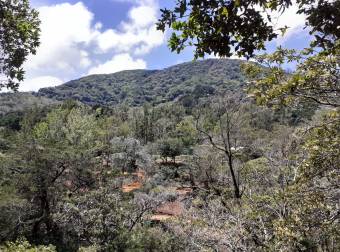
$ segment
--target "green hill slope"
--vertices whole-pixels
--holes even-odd
[[[57,103],[57,101],[56,100],[45,97],[38,97],[28,92],[23,92],[21,93],[0,93],[0,115],[1,115],[14,111],[22,111],[28,109],[33,106],[42,107],[49,105],[51,105]]]
[[[40,89],[36,96],[51,98],[58,100],[75,99],[89,105],[93,105],[97,104],[107,106],[113,106],[124,102],[133,106],[139,106],[146,102],[153,104],[157,104],[170,101],[187,98],[191,99],[215,93],[218,90],[231,90],[238,91],[242,90],[244,79],[240,71],[240,65],[242,61],[238,60],[222,59],[210,59],[200,61],[184,63],[167,68],[163,70],[136,70],[124,71],[112,74],[94,75],[88,76],[77,80],[73,80],[57,87]]]

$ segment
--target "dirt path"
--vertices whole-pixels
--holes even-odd
[[[128,173],[124,174],[127,175],[131,175],[136,178],[133,182],[125,184],[123,184],[121,189],[122,189],[123,192],[128,193],[139,189],[143,186],[145,179],[146,176],[145,171],[141,170],[143,169],[139,169],[135,172],[130,174]]]
[[[154,214],[150,218],[150,220],[155,221],[164,221],[174,217],[182,215],[184,211],[184,205],[182,202],[185,197],[193,192],[193,189],[190,187],[174,187],[170,189],[178,194],[178,198],[174,201],[170,202],[165,202],[155,209]],[[132,175],[135,179],[130,183],[123,184],[121,188],[122,192],[129,193],[139,189],[143,186],[146,178],[146,172],[139,168],[136,172],[130,173],[126,173],[123,175]]]

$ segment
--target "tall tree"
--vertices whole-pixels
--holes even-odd
[[[43,237],[47,239],[57,239],[59,232],[52,215],[54,214],[56,204],[65,196],[68,191],[71,195],[78,192],[82,189],[92,187],[94,183],[91,170],[95,164],[95,157],[102,145],[98,140],[98,135],[97,122],[95,115],[90,113],[85,107],[68,107],[64,105],[48,113],[47,117],[36,123],[34,113],[30,114],[23,122],[23,130],[18,133],[16,143],[13,147],[13,153],[20,153],[20,155],[14,155],[5,163],[0,167],[5,170],[12,170],[11,181],[20,181],[16,186],[17,191],[24,192],[23,197],[27,206],[18,213],[17,220],[14,228],[5,234],[5,238],[10,238],[22,233],[28,232],[30,238],[36,241]]]
[[[40,22],[38,18],[38,12],[31,8],[28,0],[2,0],[0,3],[0,89],[5,88],[17,90],[19,86],[19,82],[24,80],[24,72],[22,65],[29,54],[36,54],[36,49],[39,45]]]
[[[243,149],[242,142],[244,138],[243,134],[241,133],[242,127],[245,123],[245,120],[242,115],[239,104],[232,97],[226,96],[224,97],[220,97],[210,108],[200,109],[196,117],[196,128],[198,132],[202,134],[204,138],[208,140],[208,141],[215,150],[221,152],[225,155],[233,186],[235,198],[241,198],[243,193],[242,191],[240,179],[235,162],[237,159],[238,152]],[[203,118],[202,115],[206,115]]]

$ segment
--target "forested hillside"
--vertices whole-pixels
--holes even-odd
[[[229,90],[241,91],[244,84],[244,77],[241,72],[240,65],[242,61],[238,60],[222,59],[208,59],[176,65],[162,70],[141,70],[125,71],[112,74],[94,75],[71,81],[55,88],[45,88],[38,91],[37,95],[58,100],[74,99],[89,105],[96,105],[113,106],[122,103],[134,106],[139,106],[147,102],[151,104],[158,104],[179,99],[183,99],[187,102],[191,102],[197,98],[215,93],[216,91]]]
[[[39,92],[13,93],[0,93],[0,126],[12,124],[12,127],[18,128],[18,118],[26,111],[34,107],[38,107],[42,108],[54,105],[66,100],[76,100],[91,106],[98,105],[106,107],[112,107],[123,104],[127,106],[140,106],[144,104],[156,105],[173,101],[177,101],[185,107],[189,109],[196,104],[199,98],[207,97],[222,92],[231,91],[238,95],[244,94],[246,85],[244,76],[241,72],[240,66],[242,61],[238,60],[222,59],[211,59],[184,63],[167,68],[163,70],[133,70],[120,72],[112,74],[92,75],[68,82],[60,86],[40,89]]]
[[[26,105],[25,110],[5,114],[1,116],[0,133],[0,241],[17,241],[2,248],[33,248],[31,244],[40,244],[39,251],[175,251],[196,251],[201,248],[254,250],[258,243],[275,244],[277,240],[266,240],[278,230],[272,224],[279,220],[283,202],[273,191],[280,191],[283,183],[291,183],[296,173],[282,157],[302,154],[302,150],[296,147],[301,129],[309,122],[317,123],[324,112],[309,104],[288,108],[271,109],[257,106],[253,98],[246,96],[244,80],[239,69],[239,61],[227,60],[208,60],[174,66],[163,71],[127,71],[111,75],[90,76],[51,90],[58,94],[66,88],[63,99],[68,100],[57,104],[40,97],[32,100],[47,101],[46,106]],[[112,103],[92,106],[68,99],[68,92],[80,92],[85,89],[84,95],[96,94],[96,84],[114,89],[104,81],[107,77],[116,80],[117,90],[121,84],[132,89],[128,96]],[[131,99],[139,84],[149,87],[156,104],[148,103],[144,96],[138,96],[138,103]],[[171,90],[178,90],[178,95],[170,96]],[[18,93],[15,97],[33,97]],[[293,204],[294,197],[283,204]],[[262,224],[266,229],[266,234],[262,233]],[[238,222],[247,223],[241,227]]]
[[[231,1],[227,0],[178,0],[158,11],[163,1],[102,1],[121,8],[124,19],[114,28],[96,19],[103,11],[90,12],[99,1],[57,4],[52,6],[42,2],[41,15],[30,7],[28,0],[1,0],[0,5],[0,87],[16,91],[23,77],[54,80],[87,72],[105,72],[109,70],[144,68],[153,60],[159,61],[163,53],[161,36],[158,42],[154,32],[162,31],[172,51],[179,53],[188,48],[196,59],[214,55],[223,59],[196,60],[159,70],[133,70],[84,77],[56,87],[44,88],[34,93],[0,93],[0,252],[218,252],[340,252],[340,35],[339,31],[340,1],[280,0]],[[293,31],[288,28],[295,23],[277,20],[276,14],[301,17]],[[80,9],[84,15],[77,15],[71,32],[67,29],[70,22],[59,22],[60,17],[74,16]],[[295,49],[280,46],[273,51],[265,48],[278,42],[282,45],[295,45]],[[39,15],[42,18],[42,45],[39,47],[40,27]],[[251,59],[247,61],[228,59],[232,56]],[[39,48],[43,52],[34,60],[33,56]],[[81,22],[81,16],[87,16],[87,22]],[[53,29],[46,29],[52,19]],[[61,10],[76,7],[67,13]],[[156,59],[147,59],[154,52]]]
[[[0,93],[0,116],[5,114],[9,112],[20,111],[22,111],[31,108],[35,106],[39,107],[43,107],[57,103],[57,101],[55,100],[44,97],[36,97],[38,96],[31,94],[33,93]]]

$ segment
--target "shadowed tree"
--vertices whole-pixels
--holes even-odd
[[[30,8],[29,1],[27,0],[2,0],[0,3],[0,89],[5,88],[17,90],[20,82],[24,80],[24,72],[22,65],[29,54],[36,54],[36,49],[39,45],[39,36],[40,30],[39,28],[40,22],[38,18],[38,12]]]
[[[158,23],[158,29],[164,31],[169,26],[173,31],[172,35],[169,40],[169,46],[172,51],[181,52],[186,46],[194,46],[195,50],[195,58],[202,57],[206,54],[212,54],[224,57],[229,57],[235,52],[238,56],[253,57],[256,50],[265,49],[265,42],[276,38],[280,33],[284,33],[288,27],[274,27],[276,20],[274,12],[283,13],[293,4],[293,0],[213,0],[209,1],[201,0],[178,0],[173,9],[161,9],[162,15]],[[304,14],[306,17],[306,26],[310,27],[310,34],[314,35],[315,39],[312,45],[324,48],[329,48],[333,47],[336,41],[340,36],[340,31],[338,27],[339,22],[339,13],[340,5],[339,1],[309,0],[297,0],[298,14]]]

